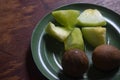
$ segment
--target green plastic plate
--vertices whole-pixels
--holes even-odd
[[[61,61],[62,55],[64,51],[64,45],[46,34],[45,30],[46,28],[46,26],[50,21],[55,22],[55,21],[51,13],[48,13],[38,24],[34,30],[32,36],[31,42],[31,46],[33,58],[35,62],[35,63],[40,71],[47,79],[52,80],[76,80],[78,79],[73,79],[67,76],[62,73]],[[107,25],[105,26],[107,29],[107,37],[106,35],[107,40],[107,44],[110,44],[115,46],[120,49],[120,15],[104,7],[93,4],[81,3],[74,3],[76,4],[72,4],[66,5],[56,9],[56,10],[67,9],[71,9],[80,10],[81,12],[86,9],[90,8],[94,9],[98,9],[103,15],[105,18],[107,22]],[[83,80],[120,80],[120,71],[119,69],[112,71],[108,73],[102,72],[97,70],[93,67],[92,66],[91,53],[92,55],[93,48],[92,48],[88,45],[86,45],[86,52],[89,59],[90,64],[90,68],[89,68],[88,72],[85,73],[82,79]]]

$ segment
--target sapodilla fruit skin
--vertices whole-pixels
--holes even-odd
[[[63,72],[67,75],[73,77],[79,77],[83,76],[84,73],[88,70],[89,64],[88,59],[86,55],[82,50],[76,49],[73,49],[66,51],[63,56],[62,61]]]
[[[101,45],[95,48],[95,50],[93,52],[92,57],[93,65],[97,68],[103,71],[110,71],[114,69],[119,67],[120,65],[120,50],[117,48],[111,45],[103,44],[105,45]]]

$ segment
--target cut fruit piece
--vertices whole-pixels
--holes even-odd
[[[106,22],[104,18],[100,12],[96,9],[86,9],[86,10],[82,12],[78,18],[78,25],[83,26],[94,26],[92,27],[99,26],[105,26],[106,24]]]
[[[76,23],[77,23],[77,19],[80,14],[80,11],[76,10],[55,10],[57,11],[53,11],[52,14],[53,16],[56,20],[58,22],[62,25],[68,28],[69,29],[73,28]]]
[[[76,49],[84,50],[84,43],[81,31],[79,28],[74,28],[73,30],[68,37],[64,42],[65,48],[65,50]]]
[[[106,42],[106,28],[100,27],[86,27],[82,28],[82,31],[84,39],[91,45],[94,47],[97,47],[99,45],[107,43]]]
[[[86,71],[87,73],[87,71],[89,67],[89,61],[87,56],[85,52],[81,50],[77,49],[71,49],[67,51],[65,51],[65,53],[63,55],[61,62],[62,60],[61,64],[62,62],[63,73],[71,77],[77,78],[81,76],[82,77],[83,76]]]
[[[62,42],[67,38],[71,31],[66,29],[62,27],[57,27],[51,22],[49,22],[48,26],[47,24],[46,32],[53,37]]]
[[[100,70],[105,72],[109,72],[114,70],[117,69],[118,70],[120,66],[120,50],[116,47],[112,45],[101,45],[97,47],[96,47],[93,52],[92,55],[92,57],[93,65]]]

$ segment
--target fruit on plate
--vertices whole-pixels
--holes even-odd
[[[86,10],[82,12],[78,18],[78,25],[83,26],[105,26],[106,24],[106,22],[104,18],[100,12],[99,10],[95,9],[86,9]]]
[[[62,61],[63,72],[67,75],[73,77],[79,77],[83,76],[84,73],[88,70],[89,64],[88,59],[85,53],[85,52],[82,51],[78,49],[72,49],[67,51],[63,54]]]
[[[79,28],[74,28],[72,32],[70,34],[66,39],[64,42],[65,48],[65,50],[73,49],[77,49],[84,50],[84,43],[81,31]]]
[[[73,28],[77,22],[77,19],[80,14],[80,11],[76,10],[55,10],[57,11],[53,11],[52,14],[56,21],[58,22],[63,26],[67,27],[69,29]]]
[[[114,69],[115,69],[120,66],[120,50],[117,48],[111,45],[101,45],[96,48],[95,49],[93,52],[92,57],[93,63],[95,67],[101,70],[106,71],[110,71]]]
[[[46,28],[46,32],[53,37],[62,42],[65,42],[63,41],[67,38],[71,31],[66,29],[67,28],[59,27],[55,26],[52,22],[49,22]]]
[[[82,30],[83,36],[85,41],[86,40],[91,46],[96,47],[102,44],[106,44],[106,28],[102,27],[83,27]]]

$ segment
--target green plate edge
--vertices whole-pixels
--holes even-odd
[[[45,28],[49,21],[53,21],[53,17],[52,17],[51,13],[49,13],[41,19],[38,23],[33,31],[33,33],[31,39],[31,45],[32,55],[35,62],[35,63],[40,71],[44,76],[50,80],[61,80],[61,79],[63,80],[67,78],[62,78],[60,79],[58,76],[58,74],[59,68],[54,69],[51,67],[48,66],[54,66],[55,61],[53,61],[51,60],[53,59],[49,59],[48,56],[52,56],[48,54],[52,52],[47,52],[46,49],[45,40],[44,42],[43,37],[45,34]],[[113,26],[115,27],[110,27],[110,30],[108,27],[109,33],[106,35],[110,37],[110,40],[108,40],[108,43],[113,45],[119,48],[120,50],[120,45],[118,41],[120,41],[120,15],[116,13],[111,10],[101,6],[95,4],[83,3],[72,3],[74,4],[70,4],[63,6],[62,6],[54,10],[65,9],[74,9],[82,11],[86,9],[91,8],[100,10],[101,13],[105,16],[108,21],[108,23],[109,23],[111,24],[107,26]],[[118,75],[118,76],[113,79],[115,80],[119,80],[120,78],[119,76],[120,76],[120,71],[115,75]],[[83,79],[86,80],[88,80],[88,78]],[[51,61],[53,62],[49,63],[49,61]],[[56,60],[58,61],[61,59]],[[114,34],[112,33],[113,31],[114,33]],[[44,54],[44,55],[42,54],[43,52]],[[61,66],[60,69],[61,71]],[[69,80],[71,79],[66,79]],[[47,67],[46,65],[47,63]],[[65,77],[64,75],[63,77]],[[47,59],[49,60],[46,60]]]

